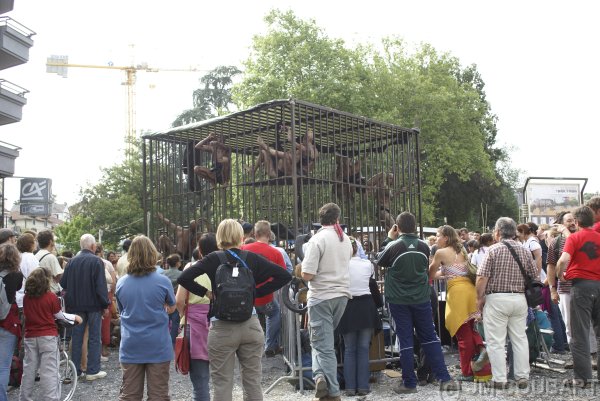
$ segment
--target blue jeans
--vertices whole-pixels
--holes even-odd
[[[413,305],[389,304],[391,313],[395,323],[400,349],[400,360],[404,385],[409,388],[415,388],[417,384],[417,380],[414,369],[413,333],[415,332],[431,368],[432,371],[438,381],[445,382],[451,379],[446,367],[440,341],[435,331],[432,315],[431,302],[427,302]]]
[[[310,306],[308,311],[309,317],[309,322],[310,338],[312,349],[312,364],[313,376],[315,379],[320,376],[325,378],[328,385],[328,395],[332,397],[341,395],[337,374],[337,360],[334,345],[334,331],[342,318],[348,299],[347,297],[343,296],[319,302],[315,306]]]
[[[82,323],[72,328],[72,359],[77,369],[78,375],[81,375],[81,358],[84,332],[86,324],[89,326],[88,349],[88,360],[86,373],[90,375],[98,373],[100,369],[101,343],[101,328],[102,311],[95,312],[76,312],[76,314],[82,317]]]
[[[171,337],[173,346],[175,346],[175,340],[179,333],[180,317],[178,310],[176,309],[173,313],[169,314],[169,318],[170,332]]]
[[[262,306],[257,306],[256,311],[265,315],[266,319],[265,348],[265,350],[278,350],[279,346],[279,340],[281,328],[281,318],[280,307],[275,297],[271,302]]]
[[[344,344],[344,362],[343,366],[344,372],[345,386],[346,390],[354,390],[369,391],[369,378],[370,374],[369,363],[369,352],[370,342],[373,331],[370,327],[365,329],[359,330],[343,334]]]
[[[201,359],[190,359],[190,378],[193,389],[193,394],[192,401],[210,401],[209,382],[210,373],[209,370],[209,362]]]
[[[566,350],[567,341],[566,334],[566,329],[565,324],[562,317],[559,306],[553,302],[550,302],[550,309],[548,315],[554,334],[553,337],[553,344],[552,348],[556,351],[562,352]]]
[[[0,401],[7,401],[8,399],[7,392],[10,370],[17,341],[17,337],[11,333],[0,327]]]

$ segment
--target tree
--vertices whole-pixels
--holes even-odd
[[[313,21],[305,21],[297,19],[291,10],[285,13],[274,9],[265,18],[268,28],[267,35],[255,37],[251,56],[244,63],[245,71],[242,82],[233,88],[234,99],[239,106],[244,108],[274,99],[296,98],[312,102],[316,102],[348,111],[356,109],[364,100],[357,97],[360,93],[363,84],[368,84],[369,71],[366,67],[367,61],[365,57],[367,53],[362,49],[351,50],[346,48],[342,40],[329,38]]]
[[[92,222],[90,218],[82,215],[78,215],[61,225],[56,227],[54,231],[57,238],[57,242],[61,247],[62,249],[66,249],[76,251],[80,248],[79,243],[81,236],[86,233],[91,233],[93,230]]]
[[[584,204],[590,200],[591,198],[595,197],[600,196],[600,191],[597,191],[594,193],[587,192],[583,194],[583,202]]]
[[[116,248],[121,241],[130,236],[143,232],[143,219],[142,198],[144,193],[142,183],[142,166],[139,145],[133,147],[134,155],[121,163],[104,169],[102,176],[98,183],[81,189],[80,194],[81,200],[69,209],[75,223],[67,227],[69,231],[64,233],[69,242],[73,241],[70,229],[83,229],[79,236],[85,232],[93,234],[98,240],[99,230],[103,230],[102,241],[106,248]],[[77,236],[77,247],[79,239]]]
[[[244,107],[272,99],[293,97],[407,127],[420,127],[423,210],[424,222],[431,224],[442,207],[441,200],[451,202],[448,207],[455,206],[459,200],[445,193],[467,185],[471,194],[483,188],[497,188],[509,182],[499,165],[506,161],[507,154],[495,146],[496,120],[485,97],[484,83],[475,66],[462,67],[458,58],[448,53],[439,53],[431,46],[425,43],[408,52],[403,41],[397,38],[386,38],[379,51],[372,46],[347,47],[342,40],[329,38],[313,21],[300,20],[291,12],[272,11],[265,18],[268,33],[254,38],[251,56],[245,62],[245,74],[241,83],[234,86],[234,100]],[[478,213],[482,198],[471,196],[460,200],[470,213]],[[456,185],[443,185],[450,180],[454,180]]]
[[[203,87],[196,89],[193,94],[193,108],[182,112],[171,125],[177,126],[205,120],[217,116],[229,113],[232,102],[230,87],[232,86],[234,77],[242,72],[235,66],[218,66],[202,77],[200,81]]]

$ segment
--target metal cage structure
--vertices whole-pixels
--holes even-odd
[[[278,239],[290,250],[296,237],[318,228],[318,210],[324,204],[335,201],[342,209],[341,223],[348,234],[358,235],[369,251],[376,251],[399,212],[409,211],[415,214],[421,227],[421,195],[418,129],[409,129],[298,100],[290,99],[270,101],[239,112],[143,136],[144,222],[147,235],[158,242],[159,238],[188,258],[197,234],[215,230],[220,221],[228,217],[253,223],[259,220],[269,220]]]

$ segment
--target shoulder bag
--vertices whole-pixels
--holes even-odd
[[[472,263],[464,247],[463,246],[461,251],[463,256],[464,257],[467,269],[467,273],[466,277],[469,278],[472,283],[475,284],[477,275],[477,266]]]
[[[511,254],[517,263],[525,281],[525,291],[524,291],[528,306],[533,308],[536,307],[544,302],[544,298],[542,292],[543,284],[538,280],[528,275],[527,274],[519,258],[515,251],[506,241],[501,241],[509,250]]]
[[[176,371],[184,375],[188,375],[190,368],[190,361],[191,357],[190,352],[190,348],[189,331],[190,333],[188,318],[188,311],[189,291],[187,292],[185,303],[185,310],[184,314],[185,318],[185,323],[176,339],[175,346],[175,367]]]

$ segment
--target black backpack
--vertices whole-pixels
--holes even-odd
[[[247,251],[241,251],[239,257],[234,252],[227,250],[231,255],[239,261],[235,263],[229,262],[228,258],[224,251],[216,251],[221,263],[217,269],[215,277],[215,283],[213,307],[214,316],[219,320],[241,322],[248,320],[252,315],[255,297],[255,282],[252,271],[248,267],[245,261],[248,253]]]

